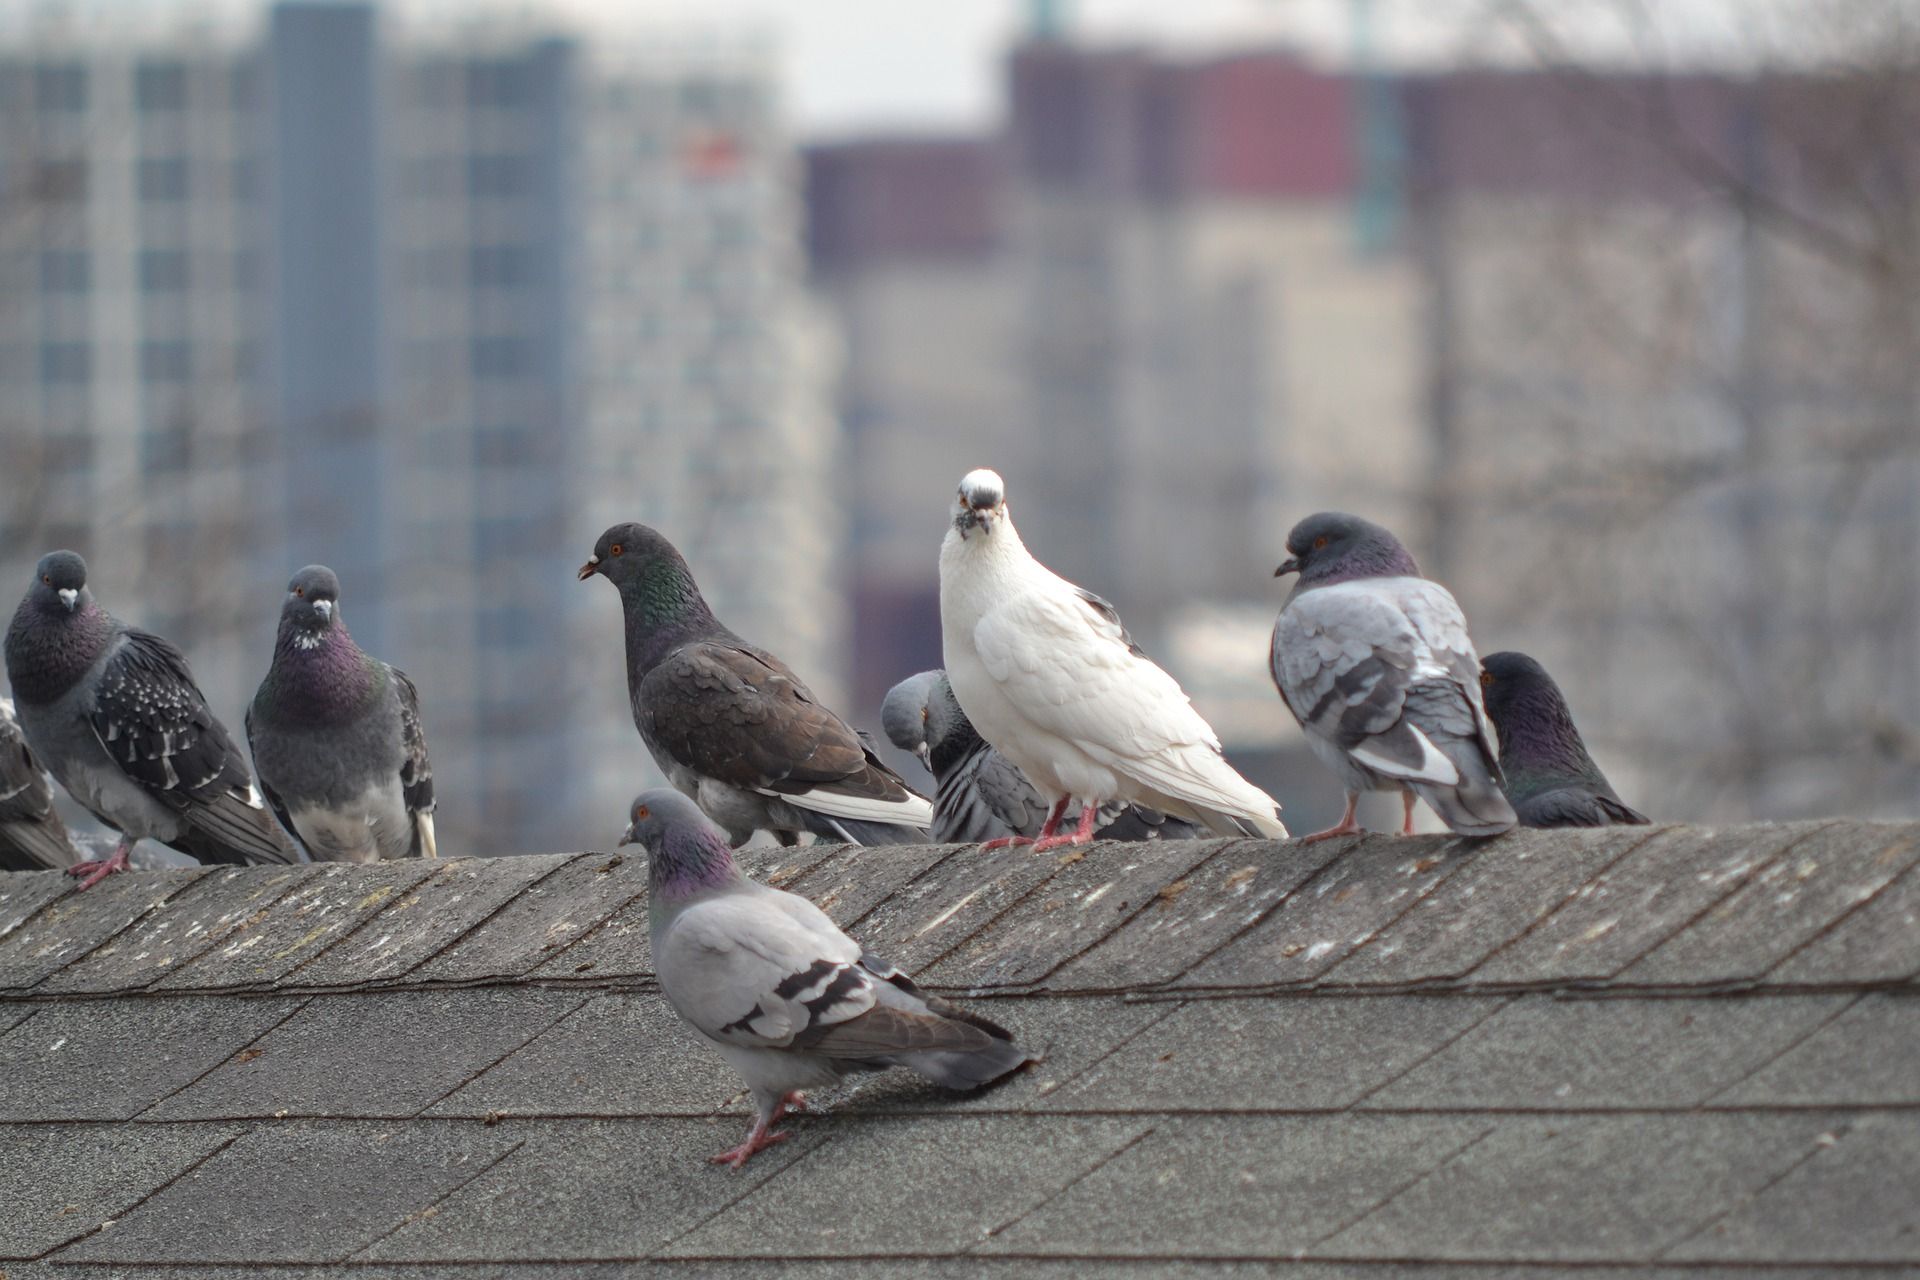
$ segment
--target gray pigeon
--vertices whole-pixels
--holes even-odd
[[[0,698],[0,870],[63,869],[82,859],[53,805],[51,789],[45,774],[27,746],[10,699]]]
[[[862,845],[924,843],[933,807],[881,761],[848,723],[824,706],[781,660],[735,636],[713,616],[682,556],[664,537],[644,525],[628,523],[606,530],[578,577],[606,576],[621,592],[629,690],[635,724],[660,769],[741,845],[757,830],[769,830],[784,844],[794,844],[801,832]]]
[[[408,857],[437,857],[433,823],[434,791],[417,690],[405,673],[362,652],[338,614],[339,581],[330,568],[312,564],[291,579],[282,609],[272,662],[247,712],[246,728],[261,786],[281,823],[317,861],[367,862]]]
[[[1558,686],[1537,661],[1522,653],[1509,651],[1488,655],[1481,664],[1485,711],[1497,730],[1505,791],[1523,826],[1541,828],[1649,824],[1649,819],[1623,802],[1588,753]]]
[[[756,1153],[785,1139],[772,1127],[783,1115],[803,1109],[801,1091],[833,1084],[848,1074],[903,1066],[944,1087],[965,1091],[993,1082],[1037,1056],[1016,1045],[1006,1029],[921,990],[906,976],[867,952],[809,900],[747,879],[736,866],[725,834],[691,801],[673,790],[656,789],[637,796],[621,844],[642,843],[648,851],[650,941],[655,972],[663,992],[682,1019],[708,1040],[747,1083],[755,1101],[756,1115],[746,1141],[712,1159],[737,1169]]]
[[[1280,612],[1272,638],[1271,669],[1277,687],[1315,754],[1339,776],[1346,791],[1346,811],[1337,825],[1304,838],[1311,841],[1360,831],[1355,815],[1361,791],[1398,790],[1405,800],[1404,834],[1411,834],[1414,797],[1424,799],[1457,835],[1484,837],[1510,830],[1518,820],[1501,790],[1494,733],[1482,708],[1479,664],[1460,609],[1447,589],[1422,577],[1414,559],[1389,531],[1364,519],[1340,513],[1320,513],[1298,523],[1287,537],[1290,555],[1274,576],[1298,572],[1299,579]]]
[[[893,745],[917,755],[936,779],[932,836],[939,843],[981,843],[1011,836],[1035,837],[1044,822],[1049,807],[1022,772],[982,739],[962,710],[943,671],[936,669],[910,677],[891,688],[881,708],[882,726]],[[1114,803],[1102,807],[1095,839],[1125,841],[1198,838],[1205,834],[1199,827],[1144,807]],[[1075,808],[1062,815],[1062,824],[1074,819]]]
[[[97,605],[86,585],[86,562],[70,550],[44,555],[8,630],[4,655],[22,729],[36,757],[81,805],[122,835],[111,857],[68,867],[88,888],[113,871],[125,869],[131,848],[142,838],[152,837],[204,863],[289,863],[302,860],[267,813],[244,757],[207,705],[180,650],[156,635],[124,625]]]

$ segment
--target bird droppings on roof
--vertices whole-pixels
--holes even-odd
[[[688,1276],[1012,1277],[1262,1275],[1516,1280],[1574,1266],[1583,1277],[1901,1274],[1920,1260],[1920,826],[1831,822],[1706,830],[1674,827],[1514,833],[1477,846],[1442,837],[1347,839],[1309,847],[1241,839],[1095,846],[1077,861],[1017,849],[808,847],[754,851],[748,870],[817,900],[839,924],[940,992],[968,996],[1046,1057],[994,1090],[957,1097],[899,1073],[858,1078],[737,1175],[705,1164],[747,1117],[736,1078],[681,1025],[651,981],[643,857],[600,854],[382,865],[197,869],[114,876],[83,895],[55,872],[0,878],[0,1270],[11,1280],[53,1277],[615,1277],[647,1268]]]

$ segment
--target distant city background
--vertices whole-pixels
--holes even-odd
[[[647,520],[682,547],[721,618],[783,656],[833,705],[870,729],[889,685],[940,660],[936,553],[954,483],[972,465],[999,468],[1027,543],[1057,571],[1108,597],[1301,830],[1338,812],[1336,784],[1306,754],[1264,666],[1286,528],[1315,509],[1351,509],[1389,524],[1463,603],[1481,651],[1526,648],[1558,675],[1601,762],[1633,803],[1664,820],[1920,813],[1920,4],[1771,6],[1745,61],[1676,65],[1648,40],[1602,57],[1561,6],[1512,0],[1464,9],[1452,59],[1396,60],[1380,0],[1352,0],[1339,47],[1125,45],[1081,33],[1062,3],[1018,6],[993,127],[800,136],[783,102],[780,43],[749,32],[630,30],[538,10],[475,18],[337,0],[114,24],[45,6],[0,35],[0,591],[23,590],[34,558],[59,545],[86,553],[104,606],[183,645],[220,715],[235,729],[265,666],[286,577],[311,560],[342,573],[343,615],[364,646],[411,672],[423,694],[447,854],[579,849],[611,842],[632,792],[658,779],[630,723],[613,593],[571,573],[615,519]]]

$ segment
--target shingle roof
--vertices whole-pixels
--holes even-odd
[[[1485,844],[1379,837],[1309,846],[1224,841],[1095,847],[1079,858],[947,848],[773,850],[756,856],[759,875],[812,897],[874,949],[950,993],[969,995],[1048,1054],[1043,1063],[986,1094],[954,1098],[895,1074],[864,1079],[737,1175],[704,1164],[746,1124],[736,1080],[676,1022],[648,973],[644,859],[605,854],[384,865],[192,870],[116,876],[84,895],[53,873],[0,877],[0,1269],[10,1279],[62,1276],[618,1276],[652,1263],[685,1275],[787,1275],[786,1259],[853,1276],[1071,1276],[1106,1264],[1127,1274],[1516,1277],[1577,1265],[1584,1276],[1892,1274],[1920,1260],[1920,827],[1834,823],[1518,834]]]

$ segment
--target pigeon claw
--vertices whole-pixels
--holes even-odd
[[[1009,847],[1031,845],[1035,843],[1034,839],[1026,836],[1014,835],[994,838],[983,843],[980,847],[981,852],[992,851]]]
[[[725,1166],[732,1169],[739,1169],[757,1153],[787,1140],[790,1134],[757,1128],[740,1145],[709,1158],[709,1163]]]
[[[83,878],[76,892],[83,892],[93,887],[110,874],[128,869],[128,851],[123,846],[107,859],[83,861],[67,868],[67,874]]]

